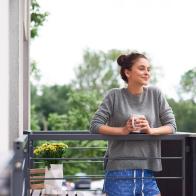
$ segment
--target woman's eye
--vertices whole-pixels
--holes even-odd
[[[142,71],[146,70],[146,68],[149,73],[151,70],[150,66],[149,68],[148,68],[141,66],[143,67],[139,67],[139,70]]]

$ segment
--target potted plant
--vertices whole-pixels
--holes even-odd
[[[62,185],[64,176],[63,173],[63,164],[61,164],[61,160],[55,159],[51,160],[45,159],[43,159],[44,162],[46,167],[45,170],[45,178],[46,178],[44,182],[46,194],[61,194],[62,192]],[[60,143],[43,143],[43,144],[38,146],[34,149],[34,153],[36,157],[41,158],[62,158],[65,153],[65,152],[68,147],[66,144],[62,143],[58,142]],[[54,180],[48,179],[47,181],[47,178],[51,178]],[[61,180],[58,179],[63,179]]]
[[[43,144],[38,146],[34,149],[34,153],[36,157],[41,158],[62,158],[68,147],[67,145],[61,142],[59,143],[43,143]],[[57,164],[61,163],[61,160],[47,160],[45,159],[43,160],[45,164],[49,169],[51,165],[52,164]]]

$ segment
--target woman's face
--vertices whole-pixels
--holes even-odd
[[[128,79],[128,83],[139,85],[147,85],[149,83],[150,75],[150,65],[148,60],[144,58],[139,58],[128,71],[127,69],[125,73]]]

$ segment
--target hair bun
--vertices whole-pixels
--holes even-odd
[[[125,55],[120,55],[117,60],[118,65],[122,67],[126,67],[127,65],[127,56]]]

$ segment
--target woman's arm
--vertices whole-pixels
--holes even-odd
[[[160,112],[159,115],[161,123],[163,127],[162,129],[160,126],[160,130],[156,131],[164,134],[172,133],[175,133],[177,128],[174,114],[171,107],[170,106],[167,101],[167,100],[161,91],[160,90],[159,99],[159,108]],[[157,130],[153,131],[153,132],[157,132],[155,131]]]
[[[111,89],[104,98],[98,109],[95,114],[91,121],[90,126],[90,132],[94,134],[100,133],[99,128],[102,126],[107,125],[107,124],[113,113],[114,97],[114,93]]]
[[[107,125],[101,125],[98,130],[99,130],[99,133],[109,135],[127,135],[134,130],[132,126],[131,119],[128,119],[125,126],[123,127],[111,127]]]
[[[125,127],[112,127],[105,125],[103,125],[99,127],[99,132],[100,134],[113,135],[125,135],[129,134],[128,128],[127,130]]]
[[[172,125],[164,125],[156,128],[152,128],[149,126],[149,122],[145,119],[147,118],[140,118],[136,120],[136,124],[139,128],[140,126],[140,130],[143,134],[144,133],[152,135],[162,135],[171,134],[173,133],[173,129],[174,129]]]
[[[142,132],[152,135],[163,135],[172,134],[173,132],[173,130],[171,126],[167,125],[163,126],[157,128],[153,128],[143,129]]]

